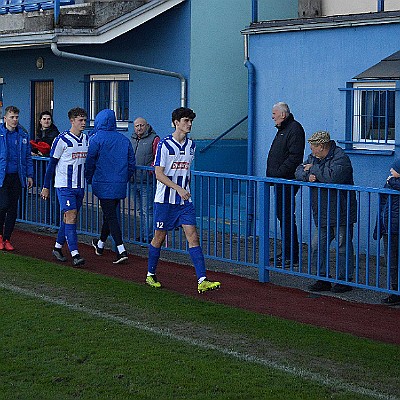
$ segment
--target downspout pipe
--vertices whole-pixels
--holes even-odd
[[[377,9],[378,7],[377,11],[379,12],[383,12],[384,10],[384,0],[378,0],[378,5]]]
[[[51,45],[51,50],[56,56],[61,57],[73,59],[81,61],[85,61],[115,66],[118,67],[131,69],[142,72],[173,77],[180,79],[180,101],[181,107],[186,107],[187,102],[186,91],[186,79],[182,74],[175,72],[165,70],[142,66],[137,65],[128,63],[105,59],[89,56],[66,52],[59,50],[55,41]]]
[[[253,64],[249,61],[248,50],[248,35],[245,35],[245,62],[244,64],[248,71],[248,139],[247,162],[247,174],[251,176],[254,175],[254,146],[255,124],[255,69]]]
[[[252,23],[257,23],[258,21],[258,0],[252,0]]]

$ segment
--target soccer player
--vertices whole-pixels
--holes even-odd
[[[172,122],[175,128],[174,132],[160,141],[155,158],[155,170],[157,185],[154,203],[154,217],[155,229],[154,236],[149,246],[148,269],[146,283],[155,288],[160,288],[161,284],[156,278],[156,269],[160,255],[161,247],[166,237],[167,232],[181,225],[189,244],[189,254],[194,265],[198,282],[198,292],[200,293],[220,287],[220,282],[207,281],[204,257],[196,230],[196,221],[195,212],[190,193],[190,168],[195,152],[195,143],[187,137],[192,127],[192,123],[196,115],[191,109],[182,107],[172,111]]]
[[[41,194],[43,199],[49,199],[49,188],[55,173],[55,181],[54,185],[56,189],[62,215],[63,216],[55,245],[52,254],[57,260],[62,262],[67,261],[62,252],[62,248],[66,241],[72,257],[72,265],[76,267],[83,266],[85,261],[80,255],[78,249],[78,242],[76,226],[77,216],[83,200],[84,196],[85,181],[84,176],[84,167],[88,149],[88,138],[84,131],[86,125],[87,115],[86,111],[81,108],[73,108],[68,113],[68,117],[71,123],[71,128],[63,132],[55,138],[50,151],[50,161],[46,171],[45,180]]]

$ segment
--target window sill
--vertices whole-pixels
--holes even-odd
[[[350,149],[344,149],[345,153],[350,154],[364,155],[387,156],[391,156],[395,153],[394,149],[392,150],[382,150],[364,149],[360,149],[352,148]]]
[[[361,147],[360,143],[356,142],[352,142],[343,140],[336,141],[341,145],[343,145],[344,151],[349,154],[377,155],[382,156],[392,156],[395,152],[395,144],[387,144],[379,148],[379,145],[373,145],[369,147]],[[356,147],[359,145],[360,147]]]

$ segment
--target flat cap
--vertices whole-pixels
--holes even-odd
[[[329,132],[325,131],[316,131],[309,139],[308,137],[308,142],[311,144],[320,144],[327,143],[331,140]]]

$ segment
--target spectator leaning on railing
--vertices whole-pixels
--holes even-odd
[[[311,205],[315,224],[317,228],[312,240],[312,265],[315,271],[319,259],[318,271],[320,276],[327,276],[327,245],[331,243],[334,238],[338,240],[339,264],[339,279],[351,281],[353,276],[354,267],[353,226],[357,218],[357,205],[355,191],[339,190],[311,187]],[[317,131],[308,140],[312,152],[304,163],[297,167],[295,175],[298,180],[309,182],[319,182],[333,184],[345,184],[354,185],[352,164],[349,158],[345,153],[330,137],[329,133],[324,131]],[[313,291],[330,291],[338,293],[350,291],[353,287],[343,284],[336,284],[332,287],[331,283],[323,280],[318,280],[308,288]],[[348,220],[348,194],[350,198],[349,207],[350,216]],[[348,269],[346,277],[346,261],[348,261]],[[339,215],[337,215],[338,208],[339,201]]]
[[[376,226],[374,232],[374,239],[378,240],[378,230],[383,239],[385,250],[385,254],[386,262],[388,266],[390,275],[390,282],[392,290],[398,290],[398,272],[399,236],[400,192],[399,195],[380,194],[379,212]],[[387,179],[384,188],[400,191],[400,159],[396,159],[390,170],[390,175]],[[400,304],[400,295],[392,294],[382,300],[382,304],[392,305],[396,305]]]

